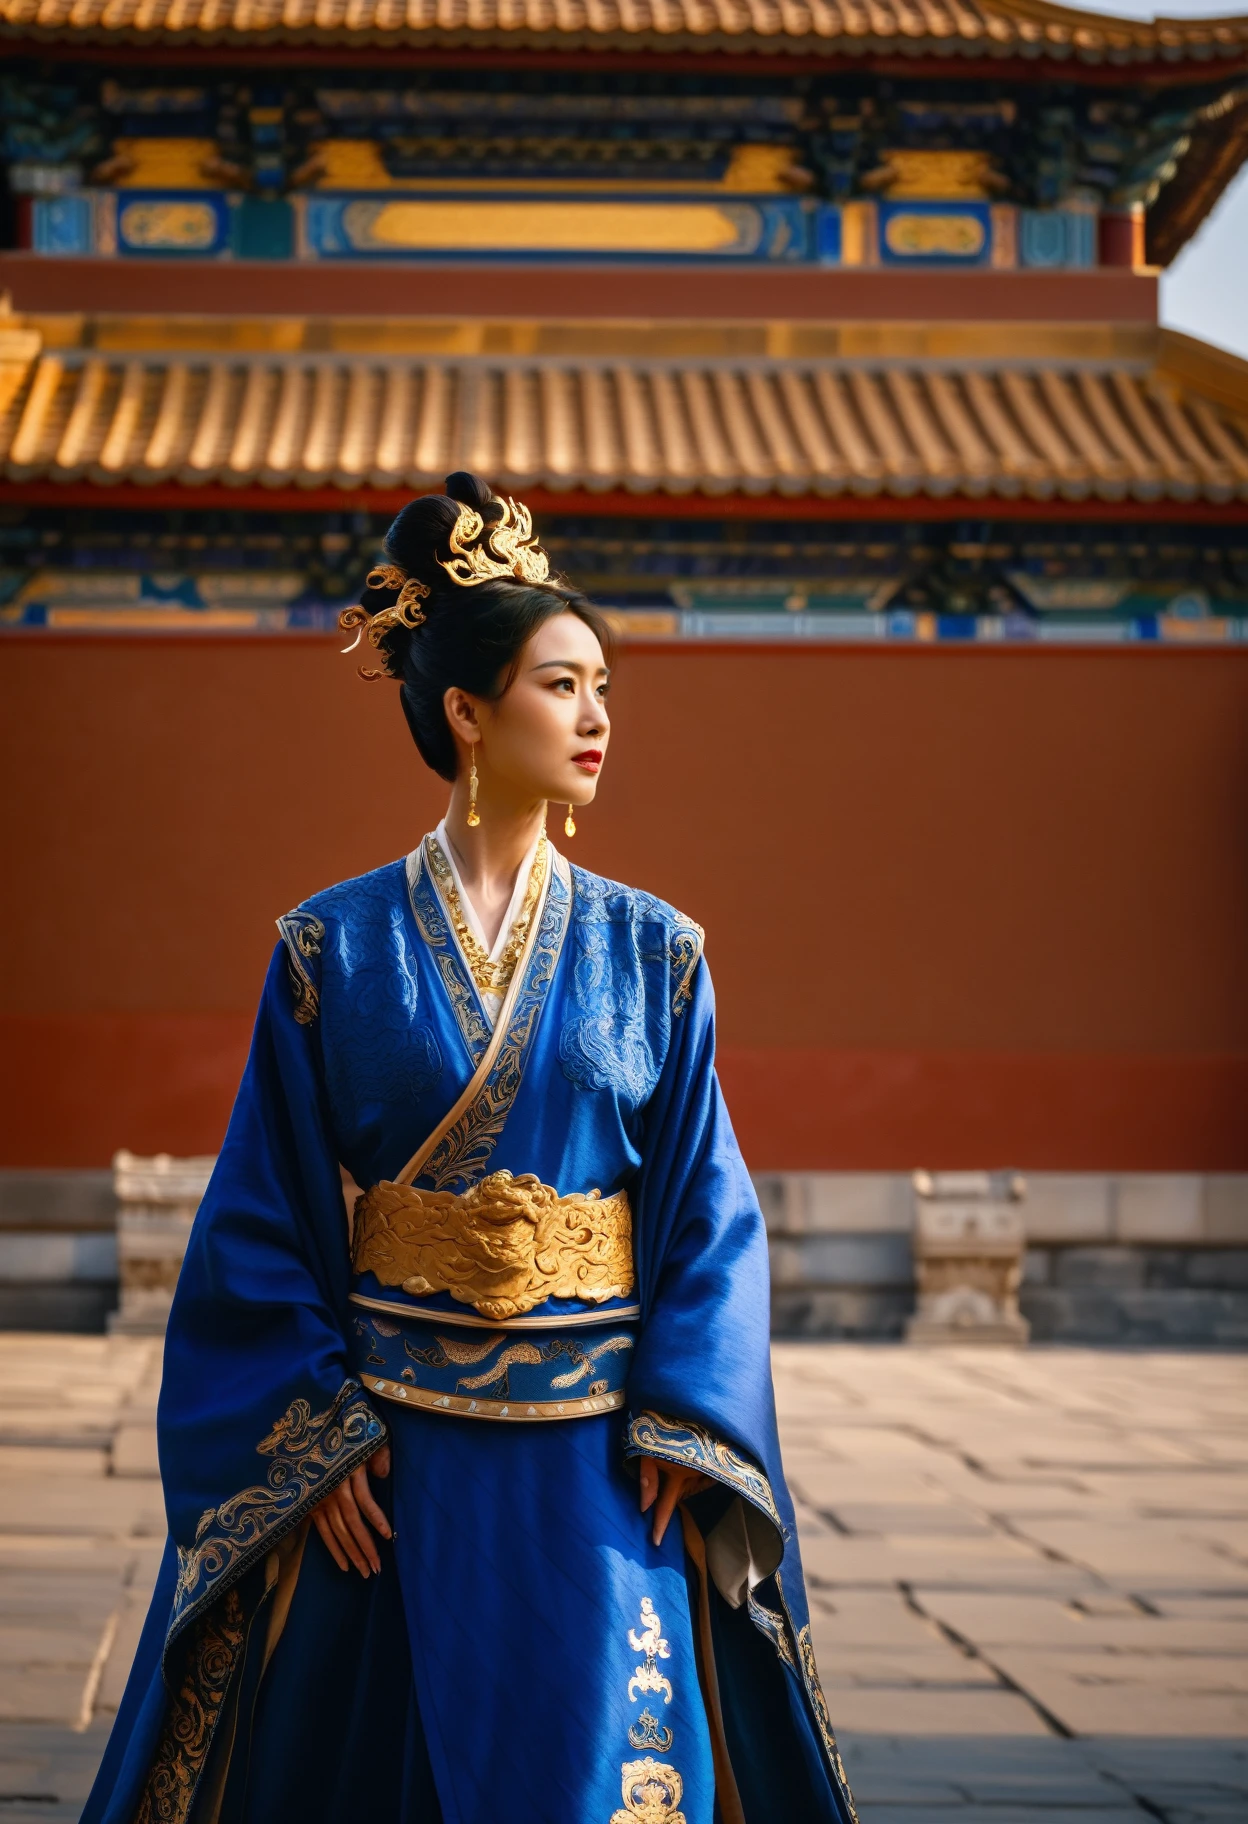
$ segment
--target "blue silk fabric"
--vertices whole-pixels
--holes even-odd
[[[533,1175],[561,1194],[627,1191],[633,1211],[634,1293],[601,1306],[553,1298],[506,1329],[594,1340],[627,1333],[633,1347],[609,1354],[624,1408],[560,1421],[517,1423],[412,1409],[363,1385],[372,1342],[355,1327],[385,1306],[382,1333],[486,1336],[446,1292],[418,1299],[352,1271],[340,1165],[363,1187],[391,1180],[456,1106],[490,1040],[490,1027],[427,870],[401,861],[317,895],[283,920],[229,1132],[191,1234],[167,1338],[158,1438],[171,1540],[126,1695],[82,1824],[277,1824],[366,1817],[377,1824],[627,1824],[636,1819],[705,1824],[733,1812],[716,1794],[704,1690],[714,1688],[746,1824],[851,1824],[854,1814],[815,1669],[792,1507],[782,1475],[771,1382],[765,1227],[715,1079],[713,994],[697,927],[658,899],[568,866],[557,856],[485,1101],[436,1147],[416,1185],[460,1192],[494,1171]],[[748,1509],[754,1568],[735,1598],[697,1580],[675,1520],[659,1549],[637,1507],[637,1456],[700,1468],[713,1488],[688,1505],[705,1537]],[[306,1522],[315,1503],[390,1440],[395,1539],[375,1580],[339,1574]],[[295,1540],[307,1535],[292,1597],[278,1576]],[[714,1666],[699,1665],[696,1641],[710,1639]]]
[[[625,1403],[629,1364],[635,1340],[630,1323],[545,1329],[519,1339],[513,1330],[469,1332],[425,1319],[403,1318],[396,1322],[367,1309],[357,1309],[352,1319],[353,1357],[364,1389],[404,1405],[417,1405],[450,1416],[532,1423],[581,1418],[621,1408]]]

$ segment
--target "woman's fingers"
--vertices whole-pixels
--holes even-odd
[[[312,1518],[319,1535],[337,1566],[343,1572],[349,1571],[350,1565],[334,1534],[328,1513],[323,1505],[319,1505],[313,1510]]]
[[[640,1461],[642,1490],[641,1511],[646,1513],[657,1499],[652,1536],[656,1546],[661,1543],[676,1507],[679,1503],[711,1486],[710,1479],[698,1471],[658,1463],[655,1459],[644,1458]]]
[[[338,1509],[354,1541],[372,1572],[379,1574],[381,1566],[373,1534],[358,1507],[352,1478],[342,1484],[336,1492]]]
[[[372,1494],[368,1470],[383,1478],[390,1473],[390,1450],[383,1444],[366,1465],[353,1471],[348,1481],[342,1484],[316,1506],[312,1515],[319,1533],[339,1568],[345,1571],[353,1566],[364,1577],[380,1573],[381,1565],[370,1524],[383,1538],[393,1538],[393,1529]]]
[[[335,1535],[354,1568],[366,1579],[369,1574],[369,1566],[366,1552],[362,1550],[349,1519],[344,1500],[344,1491],[341,1487],[326,1504]],[[354,1501],[350,1508],[354,1512]],[[354,1515],[358,1521],[358,1511]]]
[[[351,1474],[350,1483],[360,1513],[383,1538],[390,1539],[391,1527],[385,1515],[372,1495],[369,1479],[370,1466],[362,1466]],[[379,1562],[376,1568],[380,1569]]]

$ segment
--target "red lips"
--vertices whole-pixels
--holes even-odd
[[[603,755],[601,750],[587,749],[572,757],[573,763],[587,770],[596,770],[602,765]]]

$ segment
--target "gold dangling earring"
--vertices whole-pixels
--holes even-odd
[[[470,770],[469,781],[470,801],[466,820],[468,828],[474,828],[480,825],[481,820],[476,808],[478,785],[478,777],[475,760],[475,744],[470,750]]]
[[[570,838],[576,835],[576,826],[573,814],[573,806],[569,803],[564,826],[565,835]]]

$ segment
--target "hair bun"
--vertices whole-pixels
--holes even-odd
[[[497,496],[483,479],[467,471],[457,471],[446,477],[445,484],[446,494],[449,498],[482,514],[485,508],[497,500]]]

